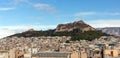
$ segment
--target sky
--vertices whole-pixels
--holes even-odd
[[[95,28],[112,27],[120,27],[120,0],[0,0],[0,38],[2,38],[13,34],[22,32],[34,28],[32,29],[38,30],[42,30],[55,29],[58,24],[62,24],[76,21],[81,20],[85,21],[88,24],[94,27]]]

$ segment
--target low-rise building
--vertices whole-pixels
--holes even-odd
[[[8,58],[9,56],[9,52],[5,50],[1,50],[0,53],[0,58]]]
[[[107,49],[105,50],[104,51],[104,58],[117,57],[118,57],[119,53],[118,54],[118,50],[115,50]]]

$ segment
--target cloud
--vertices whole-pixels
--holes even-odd
[[[100,19],[96,20],[91,20],[87,23],[96,28],[109,27],[120,27],[120,19]]]
[[[5,7],[4,8],[0,8],[0,11],[5,11],[14,10],[16,8]]]
[[[113,16],[120,15],[120,12],[77,12],[79,13],[75,13],[74,16],[82,16],[95,15],[106,15]]]
[[[87,15],[95,15],[97,13],[95,12],[78,12],[80,13],[76,13],[75,16]]]
[[[24,4],[22,3],[27,4],[31,4],[30,0],[13,0],[9,3],[12,4],[17,4],[15,5],[20,4]]]
[[[23,32],[29,30],[29,29],[42,30],[54,29],[56,26],[57,25],[38,25],[40,26],[32,25],[27,25],[29,26],[25,25],[23,26],[0,26],[0,38],[1,38],[12,35],[14,34]]]
[[[12,0],[10,3],[10,4],[15,5],[21,5],[25,6],[26,5],[36,8],[38,10],[40,10],[46,12],[52,13],[56,13],[57,11],[54,7],[48,4],[40,3],[33,3],[33,0]]]
[[[0,38],[1,38],[11,35],[15,33],[14,31],[8,30],[0,29],[0,35],[1,33]]]
[[[56,9],[50,5],[49,4],[45,4],[40,3],[36,4],[33,4],[33,5],[36,9],[41,10],[47,12],[53,13],[56,12]]]
[[[120,12],[110,12],[108,13],[102,13],[105,15],[120,15]]]

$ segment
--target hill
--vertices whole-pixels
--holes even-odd
[[[101,32],[103,31],[94,30],[96,29],[87,24],[82,21],[78,21],[76,22],[70,23],[62,25],[58,25],[56,29],[43,31],[42,30],[40,31],[36,31],[32,29],[28,31],[21,33],[15,34],[8,37],[12,37],[14,36],[21,37],[32,37],[47,36],[71,36],[71,40],[73,41],[80,40],[92,40],[96,38],[98,38],[102,36],[106,36],[107,34]],[[65,28],[62,27],[66,26],[65,27]]]

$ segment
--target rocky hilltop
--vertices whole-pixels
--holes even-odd
[[[102,32],[112,35],[116,36],[120,36],[120,27],[107,27],[105,28],[97,28],[97,30],[102,30]]]
[[[60,32],[67,31],[71,31],[75,29],[79,29],[84,32],[84,31],[95,30],[94,28],[89,25],[85,23],[81,20],[80,21],[76,21],[72,23],[63,24],[59,24],[56,29],[55,32]]]

